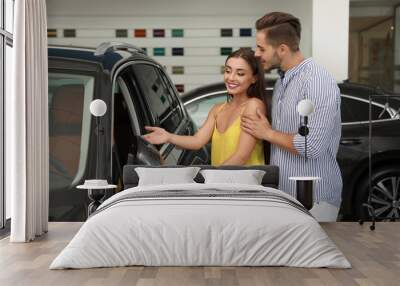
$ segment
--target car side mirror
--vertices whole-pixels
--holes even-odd
[[[199,104],[197,103],[192,103],[194,104],[186,105],[186,108],[189,114],[191,114],[197,112],[199,109]]]

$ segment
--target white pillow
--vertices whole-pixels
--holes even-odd
[[[205,183],[229,183],[244,184],[257,185],[261,185],[262,180],[266,172],[262,170],[226,170],[210,169],[200,171],[205,180]]]
[[[195,183],[194,179],[201,168],[197,167],[168,168],[167,167],[161,168],[152,168],[138,167],[134,169],[138,175],[139,179],[138,186],[159,185],[170,184],[174,184]]]

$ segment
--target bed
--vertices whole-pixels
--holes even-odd
[[[215,168],[208,166],[197,166],[201,171],[194,178],[194,182],[167,183],[171,176],[165,176],[163,183],[157,183],[157,176],[150,177],[154,184],[140,186],[138,172],[142,169],[148,170],[152,167],[129,165],[124,167],[123,177],[125,190],[106,200],[84,224],[72,240],[52,262],[50,269],[109,267],[137,265],[152,266],[276,266],[350,268],[350,264],[312,216],[298,201],[276,188],[278,184],[279,170],[276,166],[228,167],[218,169],[238,170],[232,182],[204,181],[205,173]],[[249,170],[262,170],[261,184],[239,183],[234,180]],[[157,170],[165,173],[168,168],[164,170],[157,168]]]

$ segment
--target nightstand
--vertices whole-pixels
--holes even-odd
[[[306,209],[309,210],[313,207],[313,182],[322,179],[319,177],[289,177],[289,180],[292,180],[296,181],[296,197],[299,202],[301,202]]]
[[[85,180],[85,181],[84,185],[79,185],[75,188],[80,189],[86,189],[88,193],[88,196],[91,202],[88,206],[87,213],[88,218],[100,205],[103,201],[105,194],[105,190],[108,189],[113,189],[117,187],[118,186],[110,184],[105,180],[100,180],[97,179],[93,180]]]

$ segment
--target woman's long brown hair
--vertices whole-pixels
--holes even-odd
[[[256,76],[256,81],[254,84],[250,85],[247,91],[247,95],[251,98],[252,97],[256,97],[260,99],[264,103],[266,110],[266,116],[271,120],[267,113],[268,107],[265,89],[264,69],[259,59],[255,55],[254,51],[249,48],[240,48],[229,55],[225,61],[225,65],[230,58],[241,58],[245,60],[248,64],[253,72],[253,76]],[[264,140],[263,142],[264,148],[265,165],[269,163],[270,155],[270,143]]]
[[[264,71],[260,61],[255,55],[254,51],[249,48],[240,48],[229,55],[225,61],[225,65],[230,58],[241,58],[247,62],[251,69],[253,74],[256,78],[256,82],[250,85],[247,91],[247,95],[251,98],[252,97],[256,97],[263,101],[267,108],[267,104],[265,96]]]

